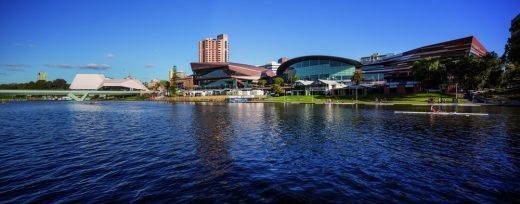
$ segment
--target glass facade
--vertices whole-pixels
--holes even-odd
[[[302,80],[306,80],[315,81],[319,79],[345,81],[350,81],[354,73],[355,69],[355,65],[333,60],[305,60],[294,64],[289,67],[284,73],[287,77],[296,76]]]
[[[371,73],[369,74],[363,74],[364,81],[383,81],[384,79],[384,74],[382,73]]]
[[[210,72],[201,76],[201,78],[210,77],[226,77],[230,75],[222,70],[216,70],[211,72]]]

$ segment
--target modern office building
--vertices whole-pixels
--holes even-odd
[[[277,59],[277,62],[274,61],[270,61],[265,64],[260,66],[261,67],[263,67],[270,70],[274,73],[276,73],[279,66],[283,63],[289,60],[288,58],[284,57]]]
[[[270,61],[266,63],[266,64],[259,66],[265,68],[272,71],[273,73],[277,73],[276,72],[278,68],[281,64],[274,61]]]
[[[285,57],[280,58],[278,59],[278,63],[281,64],[289,60],[289,58]]]
[[[71,84],[69,89],[78,90],[130,90],[134,90],[149,91],[139,80],[128,77],[124,79],[115,79],[107,78],[102,74],[77,74]]]
[[[37,78],[38,82],[39,80],[48,81],[48,73],[46,72],[38,72]]]
[[[350,82],[356,68],[361,66],[361,63],[355,60],[345,58],[319,55],[314,55],[310,56],[304,56],[291,59],[286,61],[280,65],[277,71],[277,76],[283,77],[287,82],[294,76],[298,77],[298,79],[307,81],[332,80],[342,83],[348,83]]]
[[[217,36],[217,39],[209,38],[199,41],[199,63],[209,63],[222,62],[224,63],[229,62],[229,45],[228,38],[227,34],[221,34]]]
[[[377,53],[375,53],[369,56],[363,57],[362,58],[361,56],[360,61],[362,64],[366,64],[376,62],[384,59],[385,58],[393,55],[393,53],[392,53],[381,55]]]
[[[474,55],[472,56],[480,57],[484,56],[487,52],[486,48],[473,36],[467,37],[439,43],[418,48],[398,54],[386,57],[381,60],[365,64],[361,67],[365,82],[385,85],[385,93],[401,93],[416,92],[420,91],[418,83],[412,80],[412,72],[413,62],[428,58],[449,58]]]
[[[235,63],[191,63],[195,85],[201,88],[245,88],[250,87],[260,79],[264,78],[273,77],[275,74],[270,70],[260,67],[250,65]]]

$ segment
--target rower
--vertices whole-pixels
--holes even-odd
[[[435,109],[433,105],[430,105],[430,111],[433,112],[437,112],[439,111]]]

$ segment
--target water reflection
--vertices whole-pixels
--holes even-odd
[[[292,201],[321,203],[326,202],[412,202],[416,203],[475,202],[491,203],[514,202],[519,189],[520,155],[520,109],[508,107],[459,107],[458,112],[485,112],[491,114],[485,117],[411,115],[395,115],[396,110],[427,111],[428,106],[378,106],[315,104],[248,104],[202,103],[107,102],[94,105],[70,103],[46,103],[28,102],[8,104],[0,113],[0,139],[0,201],[25,202],[75,202],[88,199],[93,202],[111,200],[122,202],[288,202]],[[455,107],[446,107],[448,112]]]
[[[230,146],[229,142],[234,136],[234,130],[231,125],[230,114],[225,107],[225,104],[195,104],[193,109],[194,113],[194,117],[192,119],[193,135],[196,140],[196,155],[199,159],[199,162],[202,167],[198,172],[197,177],[198,180],[210,180],[227,172],[232,164],[229,151]]]

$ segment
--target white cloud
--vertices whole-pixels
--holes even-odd
[[[30,65],[24,64],[0,64],[1,67],[30,67]]]
[[[2,70],[11,71],[24,71],[26,67],[31,67],[30,65],[24,64],[0,64],[0,66]]]
[[[106,58],[111,59],[115,58],[115,55],[113,53],[109,52],[108,54],[107,52]]]
[[[111,65],[105,64],[100,64],[90,63],[88,64],[80,65],[79,68],[84,69],[101,70],[105,70],[111,67],[109,66]]]
[[[74,68],[77,66],[66,64],[43,64],[43,66],[51,68],[55,68],[70,69]]]

